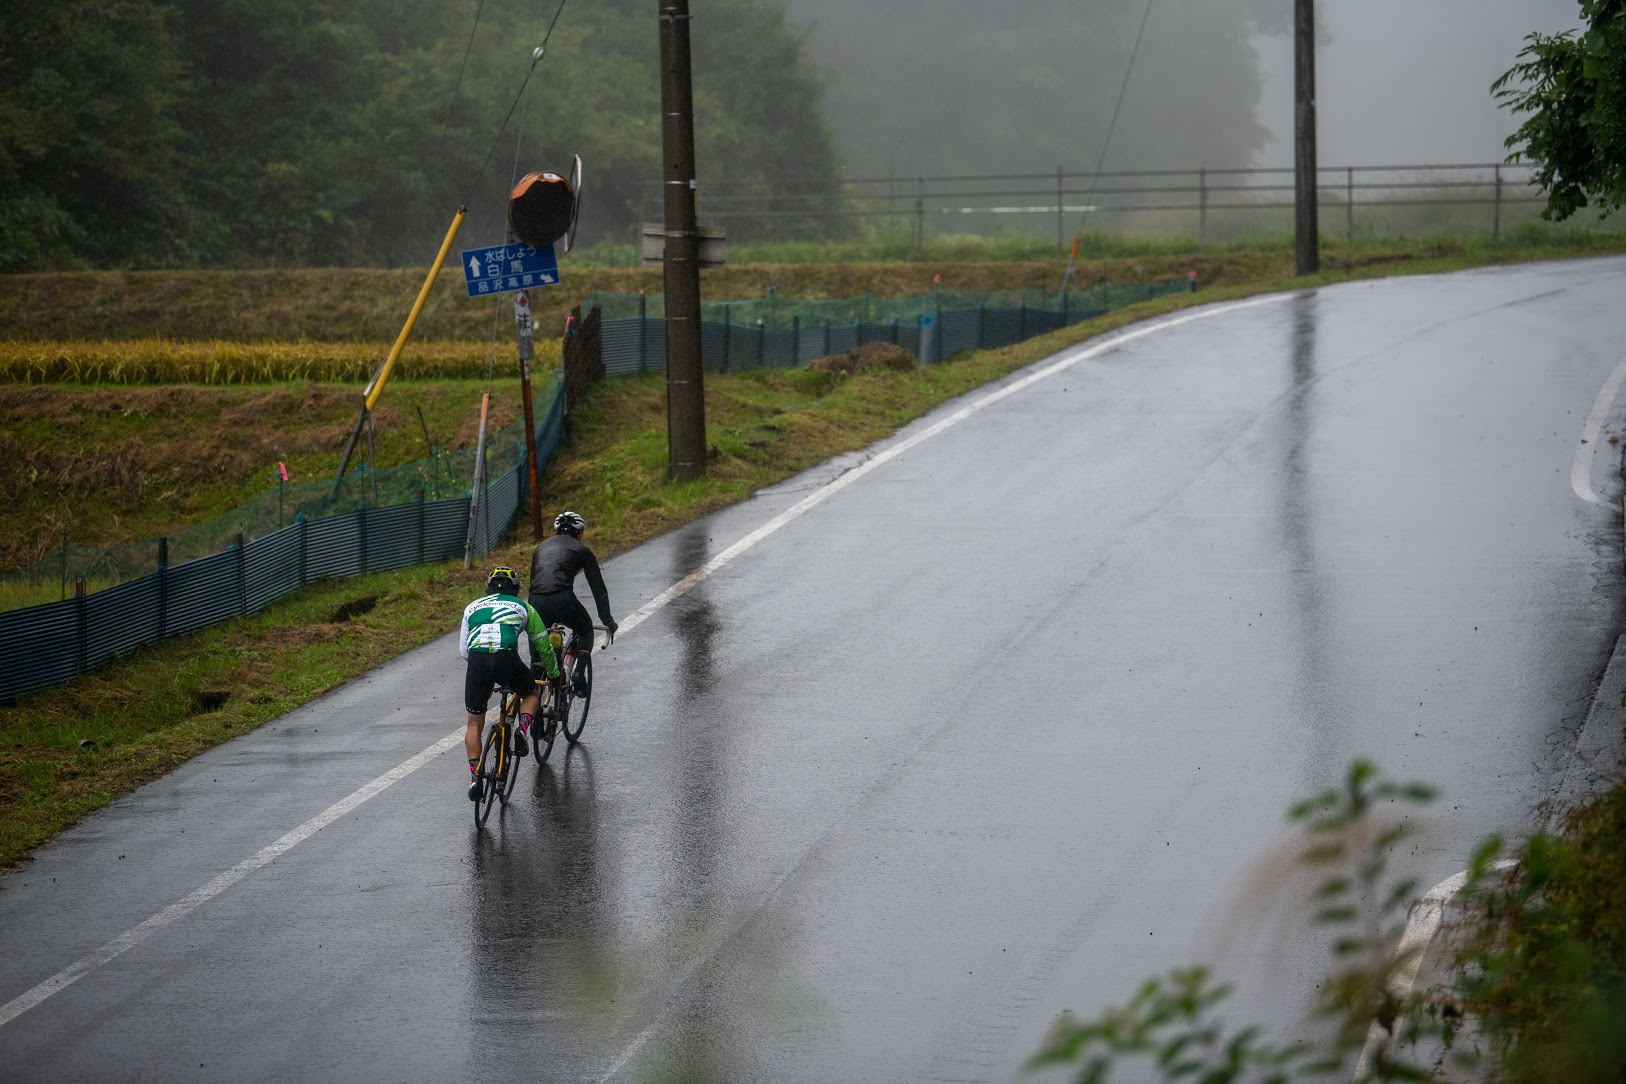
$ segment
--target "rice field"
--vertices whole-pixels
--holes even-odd
[[[387,357],[389,344],[342,342],[247,342],[146,339],[89,341],[0,341],[0,382],[17,384],[148,385],[182,384],[211,386],[254,385],[291,382],[356,383],[366,382]],[[494,360],[499,373],[513,368],[513,344],[504,342],[494,349],[489,343],[434,341],[408,344],[392,375],[398,380],[483,378]],[[536,368],[546,367],[559,361],[560,341],[540,337],[536,342]]]

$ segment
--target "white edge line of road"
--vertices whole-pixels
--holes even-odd
[[[1139,326],[1067,352],[1057,360],[970,403],[923,430],[895,444],[823,486],[715,556],[703,566],[672,585],[622,622],[619,631],[628,632],[703,580],[838,491],[899,456],[992,405],[1058,373],[1142,337],[1212,317],[1285,300],[1295,294],[1287,293],[1210,306],[1192,313]],[[184,897],[0,1007],[0,1028],[165,927],[167,927],[365,802],[461,742],[464,730],[460,728],[383,774]],[[654,1022],[627,1047],[601,1080],[611,1079],[634,1055],[656,1028]]]
[[[1623,510],[1620,504],[1607,504],[1594,491],[1591,481],[1591,472],[1603,426],[1618,394],[1622,382],[1626,380],[1626,358],[1623,358],[1601,388],[1583,429],[1572,466],[1571,484],[1574,491],[1582,500],[1618,511]]]
[[[1463,871],[1442,881],[1412,905],[1406,928],[1395,951],[1399,964],[1389,978],[1387,991],[1397,999],[1410,995],[1417,978],[1425,951],[1441,925],[1446,907],[1467,882],[1469,872]],[[1380,1048],[1392,1056],[1398,1035],[1373,1020],[1351,1081],[1356,1084],[1366,1081]],[[1488,870],[1499,872],[1516,867],[1517,861],[1503,858],[1492,864]]]

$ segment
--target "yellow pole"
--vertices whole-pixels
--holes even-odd
[[[364,410],[371,411],[379,398],[393,368],[399,357],[449,252],[466,214],[466,208],[459,207],[414,304],[384,364],[365,390]]]

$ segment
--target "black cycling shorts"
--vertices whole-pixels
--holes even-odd
[[[567,588],[547,593],[530,595],[528,600],[546,625],[562,624],[570,628],[578,644],[590,651],[594,642],[594,628],[589,614],[572,589]]]
[[[487,709],[494,686],[500,683],[522,697],[530,693],[536,685],[529,669],[523,662],[517,649],[509,649],[493,652],[471,651],[468,658],[465,687],[465,707],[470,714],[483,714]]]

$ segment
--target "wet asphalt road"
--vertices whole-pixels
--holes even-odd
[[[1407,860],[1425,887],[1455,872],[1485,833],[1519,831],[1560,774],[1622,619],[1619,455],[1609,444],[1583,474],[1603,502],[1578,497],[1571,474],[1584,421],[1626,350],[1626,262],[1618,258],[1342,286],[1225,310],[1137,338],[1010,394],[856,479],[663,606],[597,660],[598,691],[584,746],[525,771],[511,806],[482,836],[472,832],[461,754],[444,753],[0,1027],[0,1078],[7,1080],[1011,1080],[1059,1010],[1095,1011],[1167,967],[1207,960],[1240,987],[1231,1015],[1293,1033],[1324,961],[1317,938],[1284,916],[1275,868],[1287,804],[1332,782],[1356,755],[1443,790]],[[461,665],[449,636],[189,764],[94,817],[3,883],[0,1003],[15,998],[108,944],[459,727]],[[865,457],[853,456],[623,556],[606,567],[617,616],[625,616]],[[942,420],[986,390],[911,426],[878,452]]]

